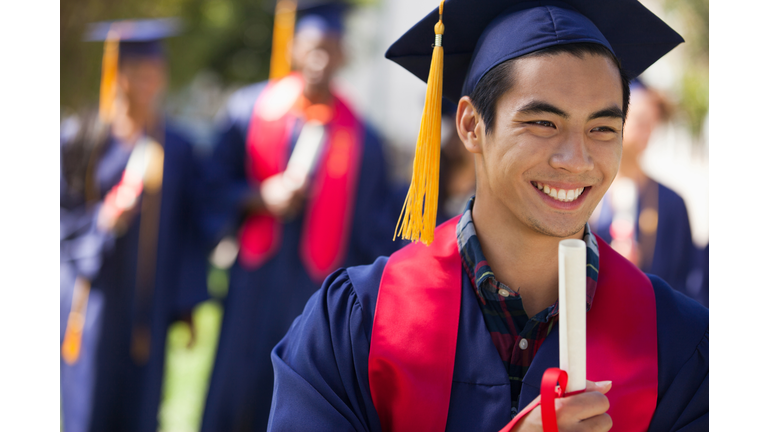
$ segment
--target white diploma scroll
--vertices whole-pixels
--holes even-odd
[[[586,245],[583,240],[568,239],[560,241],[558,250],[559,274],[559,355],[560,369],[568,372],[568,380],[566,392],[582,390],[586,388]]]
[[[322,123],[315,121],[309,121],[303,126],[284,173],[284,180],[293,186],[294,188],[299,189],[305,186],[309,177],[314,170],[318,162],[320,152],[325,136],[325,127]]]

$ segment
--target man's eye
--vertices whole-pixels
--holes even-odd
[[[603,132],[616,133],[616,131],[615,129],[610,127],[605,126],[603,127],[597,127],[592,130],[595,132]]]
[[[542,120],[540,121],[531,121],[527,123],[530,124],[539,126],[555,128],[555,126],[553,122],[547,121]]]

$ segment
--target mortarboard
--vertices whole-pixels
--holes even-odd
[[[120,57],[142,56],[147,57],[163,57],[164,53],[161,40],[178,34],[181,29],[181,22],[175,18],[131,20],[97,22],[89,25],[84,37],[85,41],[106,41],[111,31],[119,41],[119,51]]]
[[[102,74],[100,87],[99,118],[102,122],[107,123],[111,122],[112,110],[116,93],[116,82],[119,59],[134,57],[164,57],[164,51],[160,40],[178,34],[181,28],[181,22],[175,18],[131,20],[95,22],[89,25],[84,36],[84,41],[104,41],[104,53],[102,61]]]
[[[460,97],[470,93],[482,76],[495,66],[507,60],[554,45],[581,42],[593,42],[606,46],[617,56],[630,79],[635,78],[657,60],[683,41],[682,37],[636,0],[586,0],[556,1],[447,0],[442,20],[447,29],[443,44],[445,52],[444,93],[446,98],[456,103]],[[434,39],[433,26],[438,19],[437,8],[411,28],[388,49],[386,56],[426,82],[431,56],[431,44]]]
[[[439,125],[441,96],[455,103],[464,95],[470,94],[483,76],[494,67],[508,60],[555,45],[588,42],[605,46],[618,58],[629,78],[635,78],[657,60],[683,41],[682,37],[636,0],[608,0],[528,1],[504,0],[449,0],[444,2],[400,37],[386,52],[387,57],[428,83],[427,97],[418,140],[411,187],[398,224],[401,237],[430,244],[432,240],[437,199],[437,184],[440,137]]]
[[[312,28],[319,31],[324,34],[330,34],[341,35],[344,29],[343,20],[345,12],[348,10],[348,4],[336,1],[324,4],[310,6],[303,8],[299,4],[299,17],[296,26],[296,33]]]

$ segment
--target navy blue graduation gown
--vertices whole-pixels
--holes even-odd
[[[368,379],[368,358],[374,314],[381,276],[388,258],[380,258],[373,264],[338,271],[328,278],[321,289],[311,297],[302,315],[294,322],[286,336],[274,349],[272,355],[276,376],[269,431],[322,431],[382,431],[371,397]],[[649,431],[708,431],[708,311],[692,300],[673,290],[658,277],[650,276],[657,298],[659,358],[659,387],[658,404]],[[510,421],[512,408],[509,379],[488,331],[467,275],[463,274],[462,294],[458,340],[446,431],[498,431]],[[542,345],[525,377],[519,405],[522,409],[538,395],[541,377],[546,368],[558,366],[558,332],[556,326]]]
[[[707,306],[696,293],[700,290],[701,278],[689,281],[690,272],[697,266],[699,252],[693,243],[688,213],[684,200],[676,193],[662,184],[649,180],[650,182],[658,184],[658,222],[653,257],[651,264],[641,264],[641,271],[657,275],[675,289],[701,302]],[[605,196],[597,222],[589,224],[595,228],[595,233],[610,244],[612,237],[610,233],[610,229],[613,213],[610,207],[609,196]],[[642,210],[638,202],[635,231],[639,233],[638,216]],[[696,286],[689,286],[693,282]]]
[[[321,285],[310,278],[299,257],[299,248],[303,227],[303,212],[296,219],[283,224],[282,239],[278,252],[256,270],[242,267],[238,259],[230,270],[229,290],[225,302],[220,339],[202,422],[202,431],[257,431],[266,429],[272,393],[273,371],[269,356],[272,349],[284,335],[309,298]],[[245,216],[239,208],[252,187],[245,170],[247,133],[254,105],[266,83],[258,83],[234,93],[221,117],[222,131],[207,168],[209,199],[205,220],[209,238],[214,241],[226,234],[236,234]],[[351,233],[344,266],[373,262],[378,256],[391,254],[401,244],[392,241],[395,225],[404,197],[393,191],[387,180],[382,145],[371,129],[366,126],[363,151]]]
[[[75,277],[80,275],[92,281],[87,305],[80,357],[73,366],[60,359],[61,399],[64,432],[95,431],[157,431],[167,331],[169,324],[207,297],[206,270],[207,259],[193,217],[197,213],[195,196],[200,167],[195,160],[190,143],[174,129],[167,125],[164,144],[164,164],[156,271],[151,307],[151,336],[150,357],[145,365],[138,366],[130,356],[129,349],[134,320],[136,271],[138,248],[139,216],[121,237],[98,231],[95,220],[102,201],[93,206],[86,206],[82,197],[71,194],[62,175],[60,185],[60,251],[61,279],[60,344],[63,340],[72,300]],[[131,151],[111,137],[95,169],[95,177],[102,199],[110,189],[120,181]],[[62,137],[62,149],[70,144],[71,134]]]

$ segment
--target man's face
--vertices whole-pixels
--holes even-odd
[[[513,224],[548,236],[565,237],[579,233],[617,173],[622,149],[622,89],[619,71],[612,61],[602,56],[586,55],[581,59],[567,53],[518,59],[512,71],[514,86],[497,101],[495,125],[490,135],[478,134],[478,200],[490,200],[491,207],[505,216]]]
[[[121,90],[131,105],[144,109],[146,109],[154,105],[166,86],[166,67],[164,59],[154,58],[127,58],[121,61],[118,82]]]
[[[647,147],[651,134],[659,122],[661,115],[658,99],[652,94],[642,89],[638,89],[632,92],[631,105],[627,118],[624,130],[623,143],[624,141],[624,151],[627,156],[639,157]]]
[[[310,28],[300,32],[296,36],[293,51],[293,61],[297,70],[301,72],[305,82],[309,85],[327,89],[333,76],[343,61],[340,38],[336,35],[324,33],[314,28]]]

